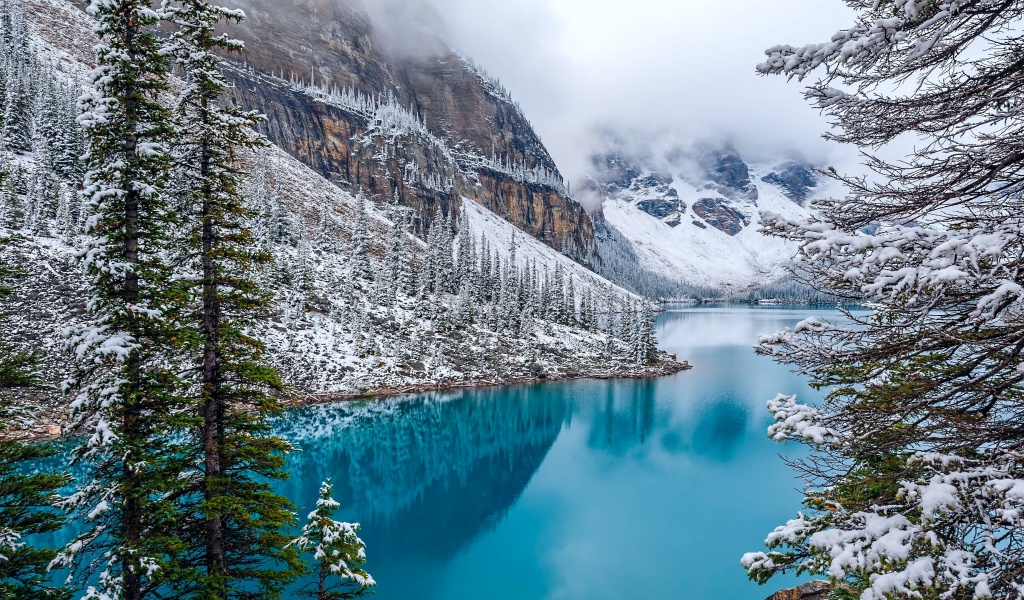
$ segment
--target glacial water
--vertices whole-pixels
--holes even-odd
[[[765,435],[770,419],[764,404],[778,392],[820,398],[801,378],[751,350],[757,335],[791,327],[808,316],[832,312],[803,307],[694,306],[671,309],[658,317],[658,332],[662,347],[694,365],[692,370],[657,380],[575,381],[419,395],[374,401],[310,407],[287,413],[278,429],[302,450],[289,456],[290,479],[277,487],[296,504],[301,520],[309,512],[321,481],[332,477],[344,520],[360,522],[369,560],[366,567],[379,583],[374,598],[382,600],[759,600],[798,581],[782,578],[763,588],[747,580],[738,560],[744,552],[762,549],[765,535],[800,509],[800,483],[778,455],[795,456],[801,448],[773,444]],[[75,525],[40,541],[52,545],[67,542]]]
[[[662,347],[693,363],[694,369],[668,378],[642,381],[578,381],[411,396],[406,398],[308,408],[289,414],[281,429],[303,449],[290,458],[292,478],[280,488],[307,514],[321,480],[332,476],[345,520],[361,521],[369,559],[366,567],[378,581],[378,600],[757,600],[798,581],[781,579],[764,588],[748,581],[738,563],[743,552],[761,549],[764,536],[799,510],[800,484],[778,455],[801,451],[767,441],[765,431],[770,422],[764,403],[779,392],[818,397],[799,377],[751,350],[757,334],[777,331],[823,311],[805,307],[694,306],[673,309],[659,316],[658,329]]]

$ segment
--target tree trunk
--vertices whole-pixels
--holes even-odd
[[[213,194],[210,183],[212,160],[208,141],[204,141],[200,155],[200,173],[202,205],[201,211],[202,225],[201,231],[203,291],[202,323],[204,338],[202,377],[204,430],[203,435],[204,460],[206,476],[205,499],[209,502],[223,494],[221,479],[225,472],[223,450],[224,430],[224,407],[220,369],[219,327],[220,313],[217,279],[213,253],[216,242],[214,224],[216,218]],[[225,526],[223,517],[206,515],[205,527],[206,563],[207,576],[219,582],[226,575]],[[206,124],[209,118],[204,97],[201,107],[199,117],[201,123]],[[221,582],[214,589],[207,591],[226,598],[226,591]]]
[[[139,263],[139,191],[132,186],[127,186],[124,203],[125,225],[124,257],[126,263],[133,267],[125,275],[123,299],[129,320],[128,331],[135,339],[139,339],[141,327],[132,309],[139,302],[139,276],[135,269]],[[123,460],[123,515],[123,545],[137,551],[140,547],[143,529],[142,514],[137,495],[141,483],[132,464],[134,458],[129,454]],[[133,351],[128,359],[127,367],[128,373],[122,426],[124,439],[137,441],[145,434],[140,396],[140,367],[138,355]],[[125,119],[132,127],[125,141],[123,152],[127,164],[138,164],[138,140],[135,134],[134,127],[138,120],[139,108],[134,87],[130,83],[125,90]],[[142,596],[142,574],[137,570],[138,556],[135,552],[122,556],[122,565],[125,600],[140,600]],[[136,30],[130,16],[125,16],[128,20],[126,31],[126,46],[134,59],[133,47]]]

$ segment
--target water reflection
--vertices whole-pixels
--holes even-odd
[[[642,380],[627,386],[607,385],[603,400],[598,401],[599,407],[590,424],[589,447],[607,452],[616,456],[625,456],[633,449],[644,445],[650,437],[655,426],[655,384],[649,380]]]
[[[333,477],[337,496],[345,499],[346,509],[364,522],[364,538],[371,539],[378,554],[389,556],[396,554],[444,559],[457,553],[482,532],[492,528],[516,501],[554,443],[567,415],[567,402],[555,396],[533,393],[529,387],[503,391],[489,390],[451,394],[437,394],[367,403],[313,407],[297,411],[284,421],[279,431],[302,449],[290,459],[291,480],[280,490],[307,506],[315,500],[315,491],[309,483]]]

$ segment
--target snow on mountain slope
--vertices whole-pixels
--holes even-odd
[[[811,166],[792,161],[750,167],[731,147],[678,156],[673,163],[646,158],[630,158],[616,152],[594,157],[595,172],[586,188],[600,195],[604,223],[627,240],[638,266],[654,276],[670,279],[684,286],[733,293],[765,287],[784,279],[797,247],[790,242],[764,235],[760,230],[762,211],[794,218],[811,217],[810,201],[837,192],[830,181],[816,173]]]
[[[709,225],[689,209],[679,224],[673,227],[638,207],[635,201],[620,197],[607,199],[603,207],[605,219],[631,241],[642,265],[648,270],[692,286],[731,289],[740,289],[772,282],[784,276],[785,266],[796,252],[794,246],[786,241],[765,236],[758,231],[761,209],[792,217],[807,217],[810,212],[783,195],[776,186],[759,181],[755,184],[759,194],[758,204],[737,207],[751,222],[734,236]],[[696,201],[705,197],[685,183],[679,182],[673,184],[683,202],[691,206]]]
[[[513,224],[503,219],[479,203],[463,197],[463,216],[468,219],[470,230],[473,236],[487,238],[495,250],[506,260],[511,254],[510,250],[514,242],[516,249],[516,264],[521,269],[529,268],[531,263],[535,263],[540,271],[548,270],[553,271],[559,264],[565,272],[566,277],[573,276],[576,288],[581,292],[588,287],[596,295],[605,296],[610,293],[622,296],[637,297],[525,233]]]

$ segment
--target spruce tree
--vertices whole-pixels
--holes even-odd
[[[13,167],[6,163],[0,169],[1,176],[0,181],[0,212],[3,218],[2,225],[8,229],[17,230],[24,227],[26,219],[24,204],[19,189],[19,178],[23,176],[20,165],[16,163]]]
[[[16,56],[10,57],[12,67],[8,74],[5,105],[2,127],[0,131],[0,137],[6,150],[17,153],[25,153],[32,150],[32,102],[27,64],[27,56]]]
[[[655,360],[657,353],[657,344],[655,324],[655,314],[649,302],[644,301],[639,314],[639,321],[637,329],[637,333],[636,352],[633,358],[637,364],[646,365],[650,364]]]
[[[357,280],[366,281],[373,281],[373,274],[369,259],[370,243],[365,199],[360,193],[356,199],[356,215],[352,235],[352,249],[350,261],[350,271]]]
[[[167,88],[168,60],[154,31],[161,17],[146,0],[95,0],[88,8],[95,21],[97,67],[91,74],[91,90],[82,100],[82,121],[89,131],[88,171],[83,192],[90,202],[89,238],[83,253],[86,273],[91,278],[91,325],[71,333],[70,343],[81,360],[77,396],[73,403],[76,427],[91,427],[92,432],[76,451],[77,460],[88,468],[89,478],[72,498],[74,507],[80,509],[86,529],[57,557],[55,567],[72,567],[87,588],[87,597],[139,600],[153,593],[164,581],[175,578],[176,555],[180,545],[176,529],[180,516],[170,498],[181,489],[181,448],[176,445],[184,407],[173,362],[183,338],[180,327],[181,285],[165,261],[174,220],[168,208],[167,177],[171,162],[165,142],[173,136],[170,112],[158,101]]]
[[[358,536],[359,524],[341,522],[334,519],[334,515],[340,504],[332,498],[333,488],[330,478],[321,485],[316,507],[309,515],[299,537],[293,540],[290,544],[304,553],[312,555],[316,580],[306,585],[300,592],[300,596],[321,600],[340,600],[356,598],[369,594],[377,582],[362,567],[366,561],[365,544]]]
[[[63,600],[70,597],[70,590],[50,584],[47,566],[56,556],[56,550],[36,547],[25,540],[25,536],[53,533],[65,525],[65,515],[57,510],[59,489],[71,482],[67,474],[56,472],[36,472],[24,467],[53,457],[58,451],[50,444],[27,444],[4,437],[11,435],[25,416],[14,395],[13,391],[45,387],[38,370],[40,358],[37,353],[26,351],[0,337],[0,598],[15,600]],[[0,303],[13,293],[9,283],[22,274],[0,259]],[[9,244],[11,240],[0,238],[0,245]],[[0,311],[0,325],[6,314]]]
[[[255,280],[255,271],[269,263],[270,256],[260,251],[248,225],[259,216],[243,200],[239,184],[243,176],[238,155],[243,150],[255,151],[263,143],[251,130],[260,120],[259,114],[242,111],[224,101],[229,84],[220,70],[219,52],[237,52],[242,44],[215,31],[222,22],[239,22],[242,12],[211,5],[204,0],[180,0],[167,14],[176,29],[169,43],[186,83],[176,105],[178,133],[175,166],[187,180],[185,198],[189,259],[198,275],[194,290],[195,308],[188,316],[198,332],[195,381],[199,394],[192,410],[196,422],[192,456],[200,477],[184,502],[190,513],[184,532],[190,577],[180,585],[184,591],[209,600],[250,597],[279,598],[284,586],[302,570],[295,552],[287,549],[283,530],[294,522],[289,501],[273,492],[269,481],[285,479],[284,458],[291,445],[271,433],[269,420],[280,408],[278,399],[283,387],[276,371],[267,365],[264,344],[250,333],[252,326],[267,314],[270,297]]]

